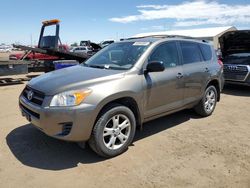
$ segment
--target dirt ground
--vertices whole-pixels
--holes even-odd
[[[25,53],[22,51],[11,51],[13,52],[5,53],[0,53],[0,61],[7,61],[9,59],[9,55],[13,53],[13,54],[18,53]]]
[[[0,187],[37,187],[96,187],[123,187],[127,188],[132,187],[228,187],[250,188],[250,88],[227,86],[224,91],[213,115],[207,118],[200,118],[191,110],[182,111],[150,122],[145,124],[143,131],[138,131],[134,142],[125,153],[115,158],[106,160],[99,157],[87,147],[84,151],[75,144],[56,140],[49,137],[39,131],[27,122],[20,114],[18,107],[18,96],[25,85],[19,85],[0,87]]]

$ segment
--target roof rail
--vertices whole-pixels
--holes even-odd
[[[187,39],[191,39],[198,40],[204,42],[208,42],[207,40],[195,38],[193,37],[181,35],[145,35],[147,36],[135,37],[134,37],[122,39],[120,40],[128,40],[137,39],[150,38],[148,37],[157,38],[178,38]]]
[[[182,38],[191,39],[195,39],[195,38],[187,36],[179,35],[148,35],[139,37],[134,37],[123,39],[124,40],[128,40],[135,39],[146,38],[150,37],[155,38]]]

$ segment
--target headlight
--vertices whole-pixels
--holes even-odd
[[[87,90],[83,90],[71,91],[65,92],[55,95],[52,99],[50,106],[54,107],[57,106],[75,106],[80,104],[92,91],[93,90],[88,89]]]

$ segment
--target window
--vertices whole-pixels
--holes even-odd
[[[188,64],[193,63],[200,62],[202,61],[200,53],[200,50],[198,44],[190,42],[180,42],[181,49],[183,58],[183,64]]]
[[[169,67],[174,67],[178,65],[178,52],[176,47],[176,43],[174,42],[167,42],[169,43],[162,44],[156,48],[154,52],[151,55],[148,61],[150,62],[155,61],[162,61],[167,69]]]
[[[208,61],[212,59],[212,54],[211,47],[209,45],[205,44],[199,44],[200,47],[202,52],[203,57],[205,61]]]

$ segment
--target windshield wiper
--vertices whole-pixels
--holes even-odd
[[[117,66],[109,66],[109,69],[118,70],[126,70],[128,69],[123,67]]]
[[[106,67],[104,65],[92,64],[83,64],[84,66],[93,68],[97,68],[104,69]]]
[[[82,64],[87,67],[97,68],[102,69],[106,69],[121,70],[125,70],[127,69],[119,66],[117,66],[106,64],[99,65],[97,64],[84,64],[86,63]]]

